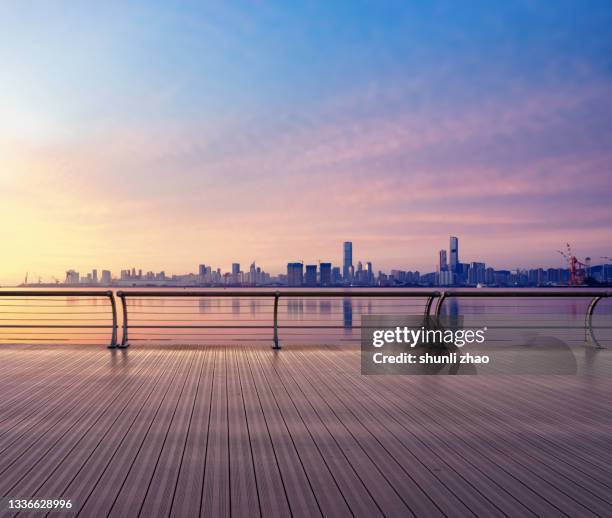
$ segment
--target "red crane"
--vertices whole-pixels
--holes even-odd
[[[583,284],[585,279],[585,269],[588,269],[590,265],[590,258],[586,258],[584,263],[578,260],[572,251],[570,243],[566,243],[566,253],[560,250],[556,250],[567,260],[570,277],[569,286],[577,286]]]

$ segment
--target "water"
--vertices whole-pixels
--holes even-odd
[[[207,298],[206,293],[220,290],[200,289],[203,298],[155,297],[128,298],[129,341],[132,346],[141,343],[233,343],[239,342],[271,343],[274,303],[273,297],[232,296]],[[111,304],[108,297],[77,296],[72,295],[48,297],[20,296],[0,296],[0,343],[76,343],[109,344],[112,328]],[[279,338],[283,344],[354,344],[359,342],[361,316],[376,314],[423,314],[427,298],[409,296],[420,290],[399,288],[393,292],[402,293],[407,297],[381,297],[349,298],[342,294],[351,294],[349,289],[332,297],[316,297],[280,298],[278,309],[279,321]],[[560,328],[559,323],[570,329],[555,329],[554,333],[573,343],[584,342],[584,316],[591,298],[577,296],[569,298],[450,298],[444,302],[442,314],[463,315],[465,326],[478,326],[485,322],[490,326],[507,324],[509,318],[539,332],[547,328]],[[604,345],[612,345],[610,326],[612,314],[612,300],[606,299],[598,305],[594,321],[599,341]],[[122,309],[120,300],[116,298],[119,328],[118,339],[122,337]],[[506,329],[491,337],[502,341],[509,336]],[[275,290],[261,289],[257,293],[268,294]],[[373,296],[381,290],[371,289]],[[585,290],[572,289],[577,294]],[[9,291],[2,288],[0,295]],[[154,292],[160,289],[140,290]],[[76,290],[84,293],[89,289]]]

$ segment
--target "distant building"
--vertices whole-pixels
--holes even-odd
[[[453,283],[453,272],[452,272],[447,269],[448,270],[442,270],[438,272],[437,273],[437,284],[441,286],[445,286],[452,285]]]
[[[449,256],[450,254],[450,270],[453,272],[457,272],[459,263],[459,246],[457,237],[451,236],[450,239]]]
[[[446,250],[442,249],[439,252],[439,260],[438,271],[442,272],[448,270],[447,255],[447,254]]]
[[[320,263],[319,267],[320,271],[320,285],[323,287],[332,286],[332,267],[331,263]]]
[[[485,274],[486,268],[485,263],[479,262],[472,262],[469,267],[468,280],[468,284],[476,285],[477,284],[485,284]]]
[[[98,274],[97,269],[93,269],[92,272],[92,282],[96,284],[98,284]]]
[[[346,241],[343,245],[343,277],[346,284],[352,280],[352,276],[351,271],[353,262],[352,247],[352,242]]]
[[[367,261],[366,265],[366,269],[365,267],[366,275],[366,281],[369,286],[373,285],[375,280],[375,274],[374,274],[372,262]]]
[[[287,285],[294,287],[302,286],[303,282],[303,264],[300,262],[287,263]]]
[[[334,267],[333,266],[331,275],[332,277],[332,284],[335,285],[340,283],[341,281],[341,276],[340,267]]]
[[[304,284],[309,287],[317,287],[317,265],[306,265],[305,270],[305,275]]]
[[[66,272],[66,276],[65,281],[66,284],[79,284],[80,280],[80,277],[79,272],[76,271],[71,269]]]
[[[102,270],[101,275],[101,281],[100,279],[101,284],[106,285],[110,285],[111,283],[111,272],[108,270]]]

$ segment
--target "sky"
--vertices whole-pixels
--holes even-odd
[[[612,4],[608,1],[493,1],[183,2],[63,2],[6,0],[0,6],[0,285],[21,282],[26,272],[45,281],[64,277],[66,270],[141,268],[169,273],[196,272],[199,262],[226,270],[234,260],[246,267],[253,260],[272,273],[282,272],[290,260],[341,262],[342,241],[353,240],[354,260],[372,261],[375,269],[434,270],[439,248],[448,248],[448,235],[459,236],[461,261],[483,261],[496,268],[562,267],[562,257],[555,252],[570,241],[578,258],[612,256],[612,30]]]

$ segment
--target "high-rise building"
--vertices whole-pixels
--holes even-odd
[[[320,269],[320,284],[322,287],[331,286],[332,282],[332,267],[331,263],[320,263],[319,267]]]
[[[101,275],[101,284],[106,285],[110,285],[111,283],[111,272],[108,270],[102,270]]]
[[[80,277],[79,272],[75,272],[77,271],[71,269],[66,272],[66,276],[65,283],[68,284],[78,284],[80,281]]]
[[[447,254],[446,250],[443,249],[439,251],[439,261],[438,270],[441,271],[445,271],[448,269],[447,258]]]
[[[232,274],[234,275],[238,275],[240,272],[240,263],[232,263]]]
[[[98,284],[98,276],[97,269],[93,269],[92,272],[92,282],[96,284]]]
[[[481,284],[485,283],[485,277],[486,267],[485,263],[479,262],[471,262],[468,272],[468,284],[476,284],[480,283]]]
[[[287,282],[288,286],[294,286],[292,287],[302,286],[303,282],[303,264],[300,262],[287,263]]]
[[[340,267],[333,267],[332,270],[332,284],[335,285],[340,283],[341,279],[340,271]]]
[[[373,267],[372,262],[368,261],[367,263],[366,261],[366,269],[365,267],[366,275],[366,283],[370,286],[374,284],[375,276],[373,269]]]
[[[311,287],[317,287],[317,265],[306,265],[305,270],[305,277],[304,282],[306,286]]]
[[[453,272],[457,272],[458,268],[459,260],[458,250],[459,246],[457,237],[451,236],[450,239],[450,270]]]
[[[353,263],[352,250],[352,242],[346,241],[343,245],[343,276],[345,283],[349,283],[352,277],[351,272],[351,268]]]

